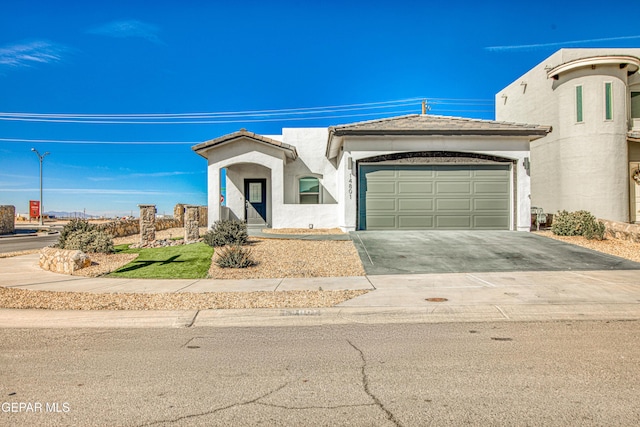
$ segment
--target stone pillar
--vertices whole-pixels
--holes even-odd
[[[208,227],[208,207],[206,206],[200,206],[198,210],[199,210],[199,223],[200,227]]]
[[[185,239],[185,243],[191,242],[195,241],[199,239],[199,207],[195,205],[185,205],[184,226]]]
[[[140,246],[144,246],[151,243],[155,241],[155,234],[156,230],[155,226],[156,214],[156,205],[139,205],[140,211]]]
[[[11,234],[15,233],[15,206],[11,205],[2,205],[0,208],[0,234]]]
[[[180,223],[184,223],[184,219],[185,205],[183,204],[176,204],[174,208],[174,214],[173,212],[174,219],[178,221]]]

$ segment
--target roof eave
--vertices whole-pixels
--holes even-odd
[[[551,131],[551,127],[538,127],[529,129],[505,129],[501,130],[491,129],[440,129],[418,130],[348,130],[336,130],[334,136],[427,136],[501,136],[534,137],[542,137],[547,135]]]

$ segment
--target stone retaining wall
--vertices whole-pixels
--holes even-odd
[[[604,223],[605,227],[605,237],[631,241],[634,242],[640,242],[640,224],[632,224],[612,221],[608,220],[600,219]]]
[[[83,252],[79,250],[68,250],[46,247],[41,250],[39,261],[39,264],[42,269],[64,274],[71,274],[75,271],[90,266],[91,262],[90,258]]]
[[[139,220],[119,220],[113,222],[102,224],[98,224],[97,226],[99,230],[104,231],[110,234],[114,237],[120,237],[134,235],[140,233],[140,225]],[[159,231],[171,228],[183,228],[183,223],[175,219],[156,218],[155,227],[156,231]]]
[[[15,206],[11,205],[2,205],[0,208],[0,234],[13,234],[15,231]]]

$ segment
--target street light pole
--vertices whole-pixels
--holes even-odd
[[[50,154],[49,152],[45,152],[42,156],[35,148],[32,148],[31,151],[35,152],[39,159],[40,165],[40,204],[39,208],[40,212],[39,211],[40,224],[42,227],[43,223],[43,176],[42,172],[43,166],[43,158]]]

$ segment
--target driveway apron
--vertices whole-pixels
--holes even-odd
[[[578,271],[601,270],[640,270],[640,263],[634,262],[527,232],[497,231],[354,231],[351,235],[367,274],[374,275],[434,273],[508,272],[521,271]]]

